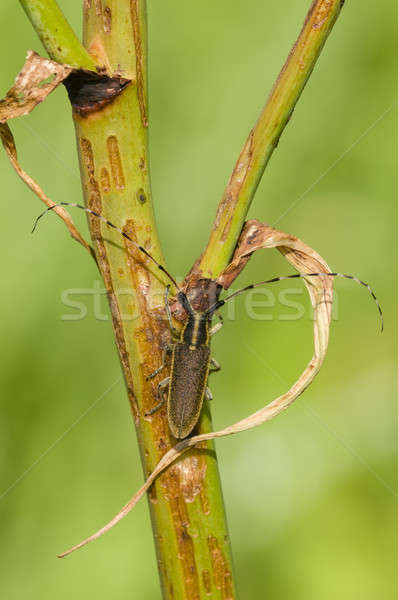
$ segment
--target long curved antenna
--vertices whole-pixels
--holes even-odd
[[[36,218],[32,231],[32,233],[34,232],[40,219],[48,212],[59,206],[64,206],[75,207],[93,215],[121,234],[125,238],[129,240],[132,244],[144,254],[169,278],[180,293],[182,292],[180,287],[172,275],[143,247],[136,242],[127,234],[121,229],[114,225],[114,224],[98,213],[77,203],[63,202],[59,202],[49,207]]]
[[[339,277],[352,280],[361,285],[366,287],[376,304],[380,316],[381,324],[381,333],[384,329],[383,314],[380,305],[373,291],[367,283],[352,275],[328,272],[318,272],[316,273],[299,273],[277,277],[254,284],[249,285],[233,293],[222,300],[218,301],[207,310],[208,313],[212,313],[234,297],[259,286],[284,280],[296,278],[317,277],[327,276],[330,277]]]

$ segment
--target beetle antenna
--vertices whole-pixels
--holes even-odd
[[[165,267],[158,262],[145,248],[136,242],[127,234],[123,230],[116,226],[114,224],[98,213],[84,206],[77,203],[63,202],[59,202],[49,207],[36,218],[32,231],[32,233],[34,232],[40,219],[50,211],[59,206],[76,207],[96,217],[118,232],[151,260],[158,268],[161,271],[167,276],[177,289],[179,293],[182,293],[181,289],[173,276],[167,271]]]
[[[381,326],[381,333],[384,328],[383,315],[381,307],[371,287],[365,282],[352,275],[339,273],[323,272],[318,272],[316,273],[298,273],[285,276],[277,277],[254,284],[249,285],[233,293],[222,300],[218,301],[209,308],[206,312],[211,314],[216,310],[222,306],[228,301],[234,297],[259,286],[284,280],[296,278],[319,277],[325,276],[332,277],[338,277],[353,280],[357,283],[365,287],[366,287],[376,304],[380,316]]]

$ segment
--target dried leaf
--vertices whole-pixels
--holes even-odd
[[[4,123],[10,119],[28,114],[52,92],[60,83],[66,79],[72,71],[72,67],[49,60],[39,56],[38,54],[30,50],[27,54],[25,65],[16,78],[14,86],[8,92],[5,98],[0,101],[0,123]]]
[[[44,192],[40,186],[21,168],[18,162],[15,141],[6,120],[28,114],[52,92],[71,73],[72,68],[67,65],[60,64],[41,57],[33,51],[29,51],[24,67],[18,75],[14,85],[9,91],[4,99],[0,101],[0,135],[4,148],[11,163],[17,173],[33,192],[49,207],[55,204]],[[72,237],[84,246],[95,259],[95,254],[92,248],[85,240],[74,225],[73,221],[65,209],[61,207],[53,209],[64,221]]]
[[[55,204],[45,193],[35,180],[30,177],[20,166],[17,159],[17,153],[14,139],[11,131],[7,123],[0,123],[0,135],[3,146],[12,165],[17,173],[21,178],[36,195],[49,207]],[[61,218],[65,223],[72,237],[86,248],[92,257],[96,260],[94,250],[86,241],[79,232],[73,222],[68,212],[63,207],[56,207],[54,210]]]
[[[256,412],[228,427],[219,431],[200,435],[185,439],[178,443],[164,455],[143,486],[110,522],[97,532],[59,556],[63,557],[96,539],[113,527],[130,511],[149,488],[158,475],[189,448],[204,442],[250,429],[272,419],[291,405],[294,401],[310,384],[320,369],[326,353],[328,343],[333,295],[333,279],[327,276],[304,279],[314,310],[314,353],[309,363],[299,378],[287,392]],[[253,219],[245,225],[232,261],[218,279],[218,283],[228,287],[247,262],[254,251],[265,248],[277,248],[300,273],[330,272],[329,267],[319,254],[297,238],[272,228]]]

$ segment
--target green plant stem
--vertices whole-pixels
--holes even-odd
[[[19,0],[23,8],[42,42],[51,59],[58,62],[68,64],[72,66],[95,70],[96,65],[93,59],[76,36],[55,0]]]
[[[74,115],[84,193],[87,205],[121,227],[149,250],[156,259],[164,264],[153,215],[149,174],[146,68],[146,25],[144,0],[108,0],[105,8],[94,2],[85,4],[84,43],[111,74],[120,73],[132,81],[119,97],[105,108],[85,117]],[[148,497],[160,576],[163,598],[177,600],[225,599],[232,600],[235,596],[229,543],[215,452],[211,443],[189,453],[164,473],[154,485]],[[170,436],[165,408],[148,417],[144,415],[158,402],[157,389],[159,378],[147,382],[147,376],[162,363],[162,349],[171,341],[164,308],[165,277],[159,278],[159,271],[132,247],[125,246],[122,237],[92,218],[88,218],[98,261],[110,301],[114,329],[137,433],[145,477],[152,471],[160,459],[177,441]],[[198,429],[202,432],[211,431],[211,419],[206,406]],[[165,368],[160,378],[166,377],[169,371]],[[140,541],[135,538],[131,542],[138,546]]]
[[[147,128],[148,124],[146,72],[147,66],[145,0],[108,0],[106,6],[98,0],[85,0],[84,5],[84,39],[86,50],[76,38],[54,1],[20,0],[51,58],[80,67],[95,68],[94,60],[111,75],[120,75],[132,81],[113,102],[105,106],[101,103],[85,116],[73,113],[85,200],[87,205],[121,227],[164,265],[155,224],[150,190]],[[164,473],[152,487],[148,497],[157,555],[163,598],[177,600],[199,600],[211,597],[215,599],[232,600],[235,596],[230,549],[216,457],[212,443],[206,443],[200,448],[194,449]],[[118,234],[91,216],[89,224],[98,262],[109,299],[115,336],[137,433],[145,478],[152,471],[162,457],[177,441],[171,437],[164,408],[149,418],[144,415],[158,402],[156,381],[148,381],[146,377],[161,364],[164,346],[171,342],[164,306],[165,280],[148,260]],[[209,408],[205,405],[198,429],[201,433],[211,431]],[[139,539],[134,539],[132,543],[139,545]]]
[[[342,0],[315,0],[311,5],[300,34],[289,55],[276,81],[265,106],[249,135],[239,156],[217,211],[215,222],[205,251],[197,268],[202,276],[216,278],[228,264],[238,239],[251,203],[266,166],[291,115],[305,85],[314,67],[329,34],[339,14],[343,4]]]
[[[152,207],[148,159],[146,65],[146,35],[145,0],[108,0],[106,5],[98,0],[86,0],[84,4],[84,51],[54,0],[20,0],[52,59],[87,68],[95,68],[94,60],[111,75],[120,75],[132,81],[113,102],[83,116],[74,115],[84,195],[88,206],[119,226],[149,250],[158,261],[164,264],[156,229]],[[200,447],[192,449],[157,479],[150,491],[149,502],[163,596],[167,600],[200,600],[209,598],[231,600],[236,597],[232,573],[231,556],[214,445],[206,443]],[[146,379],[162,362],[162,349],[171,341],[164,310],[163,297],[166,280],[130,245],[96,219],[90,216],[89,224],[98,262],[108,294],[116,339],[136,428],[145,477],[151,472],[161,458],[176,442],[170,435],[165,408],[150,416],[144,416],[157,402],[156,383]],[[341,8],[341,0],[316,0],[312,5],[299,37],[282,70],[267,102],[240,155],[217,213],[216,222],[198,268],[204,276],[215,277],[226,266],[235,246],[253,196],[266,165],[291,114]],[[210,413],[206,404],[199,426],[199,433],[211,432]]]

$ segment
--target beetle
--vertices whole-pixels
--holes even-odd
[[[207,384],[209,374],[220,370],[220,366],[210,353],[210,337],[219,330],[223,323],[222,318],[219,314],[220,322],[211,327],[212,316],[216,308],[212,307],[204,312],[195,311],[184,292],[179,291],[177,298],[189,316],[180,333],[173,325],[168,301],[169,285],[166,290],[165,306],[171,332],[177,342],[165,348],[162,365],[146,378],[151,379],[164,369],[170,359],[170,376],[162,380],[158,385],[158,392],[161,401],[151,410],[147,414],[152,415],[165,403],[164,388],[168,387],[167,404],[167,411],[169,427],[174,437],[178,439],[183,439],[191,433],[199,418],[204,398],[211,400],[212,396]]]
[[[185,292],[183,292],[173,276],[142,246],[138,244],[126,233],[97,212],[76,203],[60,202],[49,207],[37,217],[32,232],[34,231],[39,220],[49,211],[58,206],[76,207],[98,218],[117,231],[154,263],[168,278],[178,291],[177,299],[187,313],[187,319],[180,332],[174,327],[168,300],[170,285],[166,286],[165,301],[165,309],[171,333],[175,341],[164,349],[162,363],[154,372],[147,376],[147,380],[153,379],[170,363],[170,375],[158,383],[159,403],[145,415],[153,415],[167,400],[167,415],[169,427],[173,436],[178,439],[184,439],[191,434],[199,419],[204,399],[212,400],[212,396],[207,384],[209,374],[220,370],[220,366],[210,353],[210,338],[223,326],[223,320],[218,311],[225,303],[235,297],[259,286],[288,279],[326,276],[350,279],[366,287],[377,305],[381,320],[381,330],[383,330],[383,314],[377,298],[368,284],[354,276],[335,272],[297,273],[273,278],[247,286],[220,300],[218,296],[221,290],[219,285],[216,294],[216,301],[203,311],[198,311],[194,309]],[[212,326],[212,319],[216,312],[220,322]],[[167,387],[167,397],[164,395]]]

